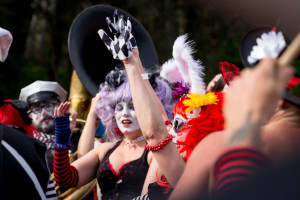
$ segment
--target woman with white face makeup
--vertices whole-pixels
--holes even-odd
[[[177,83],[181,85],[177,93],[185,94],[175,106],[173,111],[174,117],[172,129],[168,131],[155,105],[152,98],[145,89],[146,85],[142,84],[143,80],[139,75],[141,67],[141,62],[139,58],[139,53],[137,49],[132,50],[133,55],[124,62],[128,75],[134,104],[141,128],[147,140],[147,147],[153,154],[159,165],[157,176],[160,180],[156,180],[158,185],[164,187],[163,189],[156,187],[156,192],[161,194],[153,198],[152,190],[149,189],[148,197],[151,199],[161,199],[168,198],[168,196],[164,196],[165,190],[175,186],[180,176],[185,165],[184,160],[188,159],[194,147],[199,142],[210,133],[219,129],[223,129],[224,122],[221,109],[222,101],[222,94],[218,94],[211,92],[206,92],[203,78],[203,67],[200,62],[193,59],[192,54],[191,42],[186,42],[187,36],[183,35],[176,40],[173,49],[173,54],[174,58],[165,63],[169,66],[166,71],[163,64],[160,75],[172,75],[172,79],[168,79],[164,76],[162,77],[173,83]],[[182,87],[182,83],[188,83],[189,87],[186,88]],[[172,144],[169,139],[171,134],[173,140],[176,145]]]
[[[127,133],[133,132],[139,129],[138,121],[137,120],[132,102],[126,103],[128,102],[121,102],[117,104],[115,108],[115,116],[117,124],[121,132],[126,134]]]
[[[69,165],[68,160],[67,153],[69,145],[69,137],[68,118],[70,103],[67,102],[59,106],[54,112],[56,127],[56,147],[54,165],[54,173],[57,184],[63,187],[81,186],[86,184],[96,177],[100,186],[102,195],[102,199],[131,199],[144,193],[147,193],[149,183],[154,182],[157,166],[152,153],[145,148],[146,142],[140,128],[132,101],[129,84],[125,70],[122,66],[118,66],[106,76],[105,82],[101,84],[99,93],[101,97],[96,106],[96,114],[106,128],[105,136],[107,141],[100,145]],[[166,113],[171,113],[171,107],[170,103],[171,97],[171,91],[167,83],[155,77],[151,81],[153,87],[163,105],[165,105]]]

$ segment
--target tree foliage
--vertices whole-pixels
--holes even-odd
[[[225,12],[220,12],[216,5],[216,1],[209,1],[201,0],[195,1],[173,0],[112,0],[108,1],[82,0],[2,0],[0,4],[0,26],[11,31],[14,38],[7,61],[0,64],[1,71],[0,76],[0,93],[8,98],[18,98],[20,89],[36,80],[51,80],[58,81],[68,92],[70,85],[70,81],[73,68],[69,59],[67,43],[68,33],[71,24],[74,19],[83,9],[96,4],[108,4],[122,9],[128,12],[141,22],[141,23],[149,33],[155,45],[159,59],[160,65],[172,57],[172,47],[175,40],[179,35],[189,33],[189,38],[195,41],[197,51],[194,56],[202,61],[204,66],[206,66],[206,75],[205,80],[208,82],[215,74],[219,73],[219,61],[227,61],[233,63],[240,67],[242,67],[239,55],[239,43],[242,36],[245,32],[252,24],[242,17],[242,13],[234,15]]]

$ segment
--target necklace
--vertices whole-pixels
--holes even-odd
[[[124,143],[127,145],[131,146],[132,147],[136,147],[136,144],[134,144],[145,139],[144,136],[140,136],[134,139],[135,140],[131,140],[124,138],[123,139]]]

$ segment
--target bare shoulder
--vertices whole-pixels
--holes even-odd
[[[106,142],[99,144],[96,148],[95,150],[97,151],[99,158],[99,160],[102,160],[108,151],[113,147],[115,143],[111,142]]]
[[[262,136],[264,144],[263,152],[275,163],[279,163],[284,162],[288,159],[290,159],[295,156],[299,157],[300,147],[300,129],[280,123],[273,123],[275,124],[265,126],[262,131]]]
[[[206,157],[204,158],[207,159],[211,158],[212,155],[218,154],[223,150],[225,142],[224,136],[224,132],[222,131],[217,131],[219,132],[215,132],[208,135],[202,140],[199,142],[193,151],[192,154],[195,154],[202,157]]]
[[[208,135],[202,140],[197,144],[188,160],[182,176],[179,181],[175,188],[171,198],[178,199],[190,199],[195,197],[195,195],[202,195],[204,196],[208,194],[210,182],[210,170],[215,161],[217,157],[222,151],[224,147],[224,141],[223,132],[215,132]]]

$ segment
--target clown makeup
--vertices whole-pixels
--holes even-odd
[[[201,109],[201,107],[197,107],[196,109],[195,107],[191,113],[186,112],[187,118],[190,119],[200,117]]]
[[[186,120],[182,115],[178,114],[176,114],[173,120],[173,126],[169,133],[170,134],[174,136],[173,141],[175,143],[177,143],[178,139],[180,141],[184,141],[186,134],[182,134],[184,133],[181,131],[182,128],[186,126],[187,122],[187,118]]]
[[[128,102],[119,102],[115,107],[115,117],[117,124],[118,127],[123,134],[133,132],[139,129],[139,125],[137,119],[133,104],[132,102],[126,103]]]
[[[57,101],[53,100],[44,100],[46,101],[41,101],[34,104],[30,106],[30,110],[32,111],[32,115],[31,116],[33,125],[41,132],[49,134],[54,134],[55,132],[54,122],[53,115],[55,107],[57,107]]]

